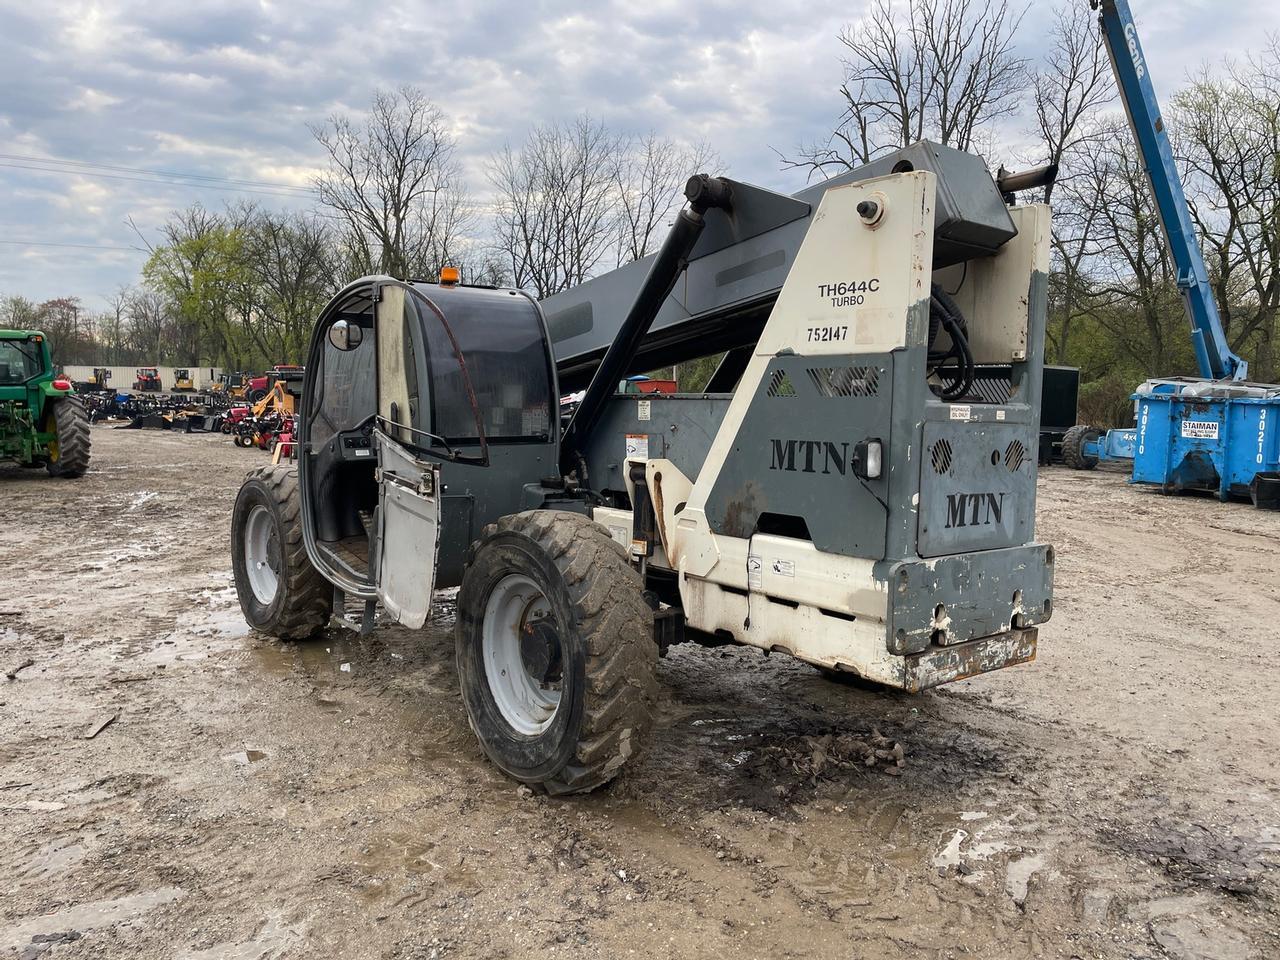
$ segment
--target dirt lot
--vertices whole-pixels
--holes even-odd
[[[1280,516],[1201,499],[1171,499],[1125,485],[1120,474],[1047,471],[1040,482],[1039,537],[1059,547],[1055,612],[1036,663],[911,698],[838,685],[799,663],[746,650],[678,648],[659,667],[664,686],[653,750],[612,787],[584,799],[526,797],[484,760],[470,735],[457,693],[447,595],[426,632],[383,626],[365,641],[336,630],[309,644],[283,646],[248,633],[230,587],[227,517],[242,474],[266,456],[212,437],[95,428],[93,472],[76,482],[0,467],[8,520],[1,532],[0,669],[35,661],[0,689],[0,957],[256,960],[260,958],[605,957],[1279,957],[1280,742]],[[862,765],[857,746],[878,732],[906,750],[899,776]]]

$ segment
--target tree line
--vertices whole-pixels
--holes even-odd
[[[658,136],[627,136],[586,115],[535,126],[522,143],[503,147],[483,163],[487,189],[481,199],[468,192],[450,119],[421,88],[378,92],[364,117],[334,116],[311,130],[324,161],[313,210],[282,212],[247,203],[175,211],[165,224],[136,285],[116,293],[103,311],[64,298],[37,305],[15,296],[0,303],[0,324],[43,326],[63,363],[148,361],[242,369],[301,359],[311,323],[322,305],[347,280],[369,273],[432,279],[443,265],[458,266],[466,282],[519,286],[543,298],[656,249],[677,207],[684,178],[701,170],[724,173],[712,147]],[[1034,64],[1016,52],[1023,16],[1005,0],[875,0],[867,16],[842,30],[838,113],[827,135],[779,154],[781,167],[805,170],[813,181],[852,168],[921,138],[984,155],[990,166],[1054,162],[1060,167],[1055,183],[1025,200],[1045,199],[1055,207],[1047,360],[1082,368],[1082,419],[1113,425],[1129,416],[1128,394],[1144,377],[1196,373],[1187,324],[1156,214],[1092,13],[1074,1],[1058,9],[1043,58]],[[1280,379],[1280,39],[1272,36],[1258,52],[1198,71],[1166,105],[1165,115],[1230,342],[1250,363],[1254,379]],[[707,361],[681,370],[682,385],[697,388],[714,365]]]
[[[1117,98],[1111,69],[1094,16],[1081,2],[1057,8],[1042,62],[1032,64],[1017,55],[1014,43],[1022,18],[1008,3],[973,0],[876,0],[868,17],[842,32],[844,80],[839,89],[843,111],[828,137],[799,147],[781,162],[823,176],[857,166],[915,139],[928,138],[985,156],[993,168],[1003,156],[1029,164],[1058,163],[1057,180],[1038,196],[1054,206],[1046,361],[1081,367],[1081,421],[1110,426],[1132,422],[1131,392],[1143,378],[1198,374],[1177,280],[1131,131]],[[1230,346],[1249,361],[1251,379],[1275,383],[1280,373],[1280,37],[1271,35],[1258,52],[1201,68],[1175,93],[1163,112]],[[1001,121],[1029,116],[1024,135],[1033,147],[1003,147],[997,138]]]

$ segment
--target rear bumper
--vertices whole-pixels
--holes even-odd
[[[903,689],[913,692],[1034,660],[1036,655],[1038,635],[1037,628],[1012,629],[992,636],[943,647],[933,647],[926,652],[905,657]]]
[[[1021,546],[897,562],[887,570],[888,598],[886,641],[888,652],[897,655],[923,654],[932,647],[960,645],[979,638],[990,637],[1047,622],[1052,612],[1053,550],[1049,545],[1034,543]]]

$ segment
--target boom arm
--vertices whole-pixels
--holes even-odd
[[[1127,0],[1090,0],[1092,7],[1099,9],[1102,32],[1123,102],[1150,183],[1192,329],[1192,341],[1201,373],[1205,378],[1242,380],[1247,377],[1247,363],[1229,348],[1208,277],[1205,262],[1194,232],[1187,201],[1178,175],[1168,137]]]

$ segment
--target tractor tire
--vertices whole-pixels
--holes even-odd
[[[1084,454],[1084,444],[1100,439],[1101,433],[1097,428],[1085,425],[1077,425],[1068,429],[1064,435],[1061,445],[1062,458],[1065,465],[1070,468],[1077,470],[1091,470],[1095,468],[1099,461],[1098,457]]]
[[[310,637],[327,624],[332,610],[332,587],[314,567],[307,556],[303,540],[301,500],[296,466],[274,465],[253,470],[242,484],[234,506],[231,529],[231,545],[234,581],[240,605],[246,621],[254,629],[283,640],[301,640]]]
[[[510,777],[553,795],[589,791],[609,782],[640,749],[652,724],[657,656],[652,611],[642,596],[643,584],[624,551],[601,526],[580,514],[540,510],[507,516],[488,526],[469,550],[458,599],[455,639],[460,687],[470,723],[486,755]]]
[[[251,403],[256,404],[267,397],[267,390],[253,390],[248,395],[248,399]]]
[[[50,445],[49,458],[46,465],[49,475],[56,477],[75,478],[83,476],[89,466],[91,442],[89,421],[84,405],[78,398],[67,396],[52,400],[46,422],[46,430],[56,434],[56,441]]]

